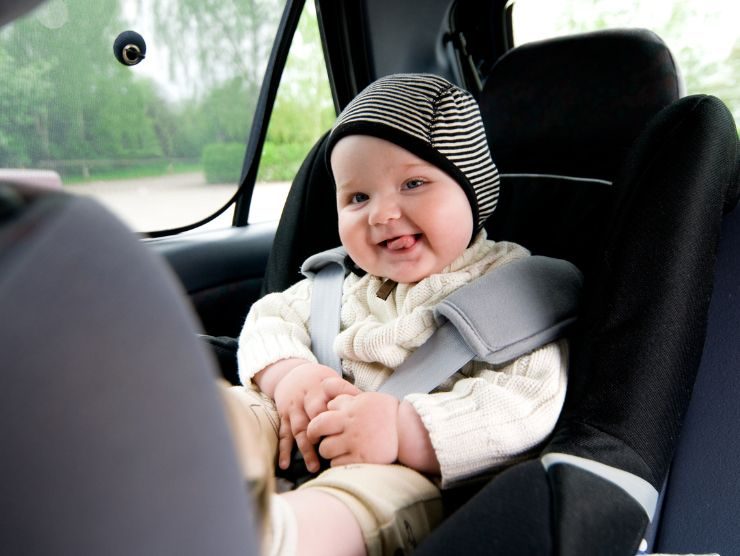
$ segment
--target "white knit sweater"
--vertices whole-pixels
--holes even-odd
[[[442,487],[493,468],[521,455],[544,440],[553,429],[563,403],[566,387],[567,343],[562,341],[547,345],[506,365],[496,367],[480,362],[472,361],[430,394],[413,394],[406,397],[419,414],[429,434],[441,467]],[[373,391],[418,347],[425,342],[438,326],[433,314],[434,307],[454,291],[491,270],[530,254],[517,244],[488,241],[483,231],[463,254],[441,273],[430,276],[415,284],[399,284],[385,301],[375,295],[384,279],[369,275],[361,277],[351,274],[344,281],[341,315],[341,330],[333,346],[341,358],[345,377],[363,391]],[[312,351],[308,326],[312,281],[305,279],[283,292],[266,296],[252,306],[241,334],[238,356],[240,377],[245,384],[258,371],[279,360],[293,357],[316,361]]]

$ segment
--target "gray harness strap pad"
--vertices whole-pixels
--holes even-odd
[[[437,318],[443,317],[455,326],[478,360],[496,364],[504,363],[533,350],[561,336],[562,330],[575,321],[577,305],[582,284],[582,276],[575,266],[563,260],[540,256],[532,256],[513,261],[477,279],[448,296],[434,311]]]
[[[411,392],[429,392],[473,359],[495,364],[503,364],[561,337],[565,329],[575,321],[583,278],[577,267],[566,261],[537,255],[516,260],[481,277],[453,293],[435,308],[435,316],[443,325],[399,367],[378,390],[402,398]],[[314,278],[310,324],[313,350],[320,362],[328,364],[341,373],[341,367],[333,347],[333,341],[340,329],[341,283],[345,275],[344,264],[346,253],[342,247],[310,257],[302,267],[303,274]],[[337,362],[337,367],[328,363],[327,351]],[[330,312],[331,318],[322,313]]]
[[[561,337],[565,329],[575,321],[582,276],[575,266],[563,260],[539,256],[533,256],[516,260],[477,279],[453,293],[435,308],[435,315],[438,320],[446,321],[429,340],[408,357],[381,386],[380,391],[402,398],[411,392],[429,392],[473,359],[499,365],[515,359]]]

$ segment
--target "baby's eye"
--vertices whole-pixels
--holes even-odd
[[[415,178],[409,180],[404,183],[404,189],[415,189],[425,184],[425,180],[419,178]]]
[[[358,204],[367,201],[370,197],[366,194],[362,193],[353,193],[350,198],[350,202],[353,204]]]

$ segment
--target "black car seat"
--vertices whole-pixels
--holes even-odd
[[[57,192],[0,184],[0,343],[3,385],[0,391],[0,501],[0,550],[3,554],[122,555],[239,555],[257,552],[255,520],[215,385],[215,365],[204,345],[192,340],[198,326],[180,285],[168,267],[137,240],[132,232],[94,201]]]
[[[737,201],[737,132],[727,108],[714,97],[695,96],[682,99],[679,71],[666,45],[653,33],[640,30],[614,30],[548,40],[515,48],[499,60],[486,78],[480,100],[493,156],[503,176],[499,208],[486,225],[491,238],[518,241],[537,253],[569,259],[584,271],[587,286],[580,327],[573,334],[570,391],[560,424],[543,454],[564,454],[624,471],[657,496],[666,476],[689,399],[704,340],[721,220]],[[545,470],[542,461],[531,461],[505,471],[468,502],[420,547],[419,553],[598,554],[634,554],[640,545],[651,513],[620,487],[562,459]],[[305,256],[338,244],[333,187],[323,164],[323,138],[308,158],[288,200],[266,276],[266,291],[280,290],[301,278],[297,270]],[[665,520],[671,520],[671,492],[667,492]],[[658,536],[658,546],[670,536],[667,523]]]
[[[586,282],[580,326],[573,332],[569,390],[561,419],[540,460],[519,464],[500,474],[454,514],[420,547],[419,554],[463,553],[468,554],[635,554],[640,547],[675,450],[703,350],[723,215],[733,210],[738,198],[738,135],[729,110],[716,98],[701,94],[677,100],[677,71],[667,49],[657,37],[644,31],[607,31],[534,43],[511,50],[492,67],[480,99],[492,151],[503,176],[500,204],[488,227],[493,238],[519,241],[536,252],[567,258],[582,267]],[[708,453],[717,461],[731,432],[701,447],[712,426],[701,409],[686,432],[668,487],[655,545],[642,548],[679,551],[737,549],[737,533],[734,527],[740,497],[726,492],[736,480],[729,462],[716,468],[718,483],[699,499],[707,501],[722,490],[726,508],[713,505],[724,517],[705,515],[688,530],[681,529],[707,506],[697,506],[683,515],[703,477],[697,470]],[[716,381],[738,369],[733,348],[723,347],[721,353],[704,352],[710,390],[698,389],[697,404],[711,405],[718,396],[716,414],[740,423],[733,399],[740,391],[722,391]],[[739,334],[736,298],[729,309],[724,307],[737,288],[720,266],[717,296],[727,321],[709,331],[721,331],[721,339],[709,340],[706,347],[724,346]],[[628,476],[634,486],[615,486]],[[736,258],[738,241],[729,237]],[[730,232],[737,214],[725,223]]]

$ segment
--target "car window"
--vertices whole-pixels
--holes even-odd
[[[0,168],[33,168],[58,172],[66,191],[99,199],[138,232],[188,225],[212,214],[234,195],[242,168],[245,146],[269,54],[284,6],[284,0],[225,0],[215,3],[198,0],[51,0],[0,31]],[[289,150],[307,141],[306,136],[274,133],[266,148],[266,161],[260,173],[269,182],[286,180],[289,164],[283,162],[288,151],[294,160],[300,156]],[[113,47],[116,37],[128,29],[139,33],[146,43],[145,57],[136,65],[126,66],[116,60]],[[302,54],[308,55],[306,71],[323,67],[322,58],[309,43],[319,39],[314,17],[301,25]],[[257,194],[253,213],[255,220],[273,218],[280,208],[262,206]],[[305,118],[306,113],[287,105],[275,114],[284,121],[286,111]],[[211,225],[230,225],[233,213],[230,209]],[[296,80],[309,78],[294,69]]]
[[[702,93],[712,94],[723,100],[733,113],[736,122],[740,122],[740,87],[736,81],[740,71],[740,3],[723,0],[657,0],[643,1],[603,0],[599,1],[587,0],[517,0],[513,7],[512,18],[515,44],[520,44],[549,37],[613,27],[641,27],[653,30],[665,41],[676,57],[685,81],[687,94]]]
[[[293,40],[277,94],[274,108],[269,124],[249,213],[249,222],[272,220],[279,218],[291,181],[308,153],[319,137],[331,127],[336,116],[323,53],[314,2],[307,2],[300,20],[296,34]]]

